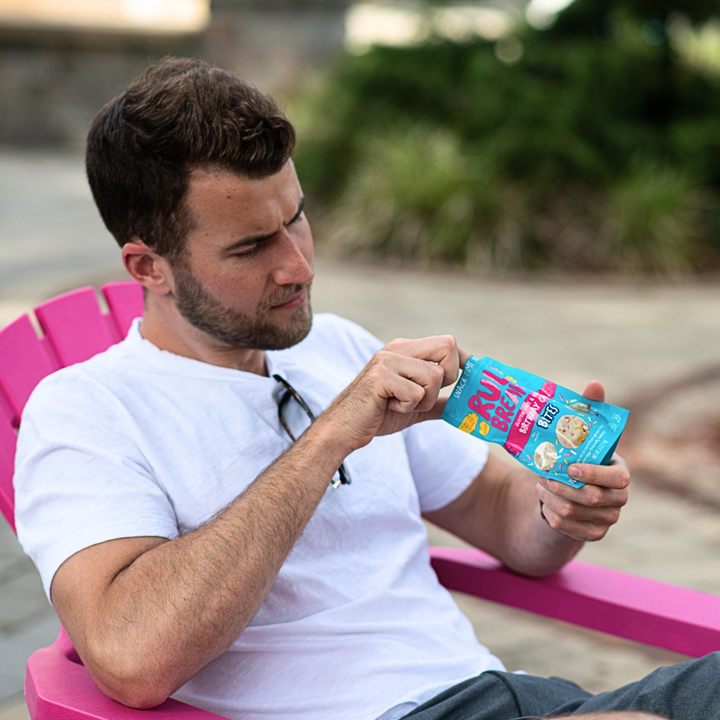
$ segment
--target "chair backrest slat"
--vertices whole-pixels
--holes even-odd
[[[15,531],[13,478],[16,443],[15,429],[19,426],[22,411],[33,389],[46,376],[57,370],[60,366],[52,350],[48,351],[43,342],[38,336],[27,314],[22,316],[6,327],[0,333],[0,510]]]
[[[14,461],[16,445],[16,434],[9,419],[0,415],[0,511],[15,532],[14,509],[14,496],[13,483]]]
[[[63,367],[84,361],[105,350],[120,339],[119,332],[113,330],[106,321],[100,309],[94,289],[87,287],[63,295],[43,303],[35,309],[39,324],[52,345]]]
[[[0,422],[6,421],[12,425],[15,414],[13,407],[9,399],[1,387],[0,390]]]
[[[137,283],[127,281],[123,282],[108,283],[100,288],[107,302],[111,317],[113,318],[120,336],[124,338],[127,334],[133,319],[142,316],[144,308],[144,302],[142,286]]]
[[[0,388],[8,402],[13,426],[18,427],[22,411],[33,389],[44,377],[60,368],[44,347],[27,314],[23,315],[0,332]]]
[[[125,336],[133,318],[143,314],[143,298],[141,286],[131,281],[107,284],[102,289],[111,312],[107,314],[102,313],[94,289],[89,287],[74,291],[45,302],[34,310],[45,337],[39,337],[28,315],[22,316],[0,331],[0,510],[14,529],[14,493],[12,481],[16,443],[15,428],[19,427],[22,411],[32,391],[44,377],[59,369],[85,360],[105,350]]]

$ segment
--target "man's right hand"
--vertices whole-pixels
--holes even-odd
[[[439,418],[447,399],[438,397],[441,388],[454,383],[470,354],[458,345],[452,336],[443,335],[412,340],[402,339],[393,340],[376,353],[360,374],[318,419],[317,424],[330,427],[335,441],[345,455],[368,444],[375,436],[389,434],[402,430],[420,421]]]

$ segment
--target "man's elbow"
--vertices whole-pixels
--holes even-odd
[[[577,546],[569,546],[565,552],[554,554],[548,557],[541,554],[509,556],[501,560],[506,567],[516,573],[533,578],[542,578],[553,574],[560,571],[569,563],[573,560],[582,545],[578,542]]]
[[[120,688],[115,688],[106,690],[101,688],[110,698],[121,704],[133,709],[142,710],[146,710],[154,708],[160,705],[168,699],[169,695],[163,692],[157,692],[155,688],[147,688],[140,686],[128,686]]]
[[[100,654],[95,656],[93,661],[86,663],[86,667],[101,691],[112,699],[122,704],[135,709],[150,709],[162,704],[181,683],[173,678],[171,671],[158,666],[156,662],[145,662],[140,658],[124,652],[114,652],[105,650]]]
[[[554,566],[523,566],[521,565],[513,566],[505,564],[506,567],[516,573],[533,579],[540,579],[554,574],[562,569],[565,565]]]
[[[102,692],[112,699],[128,707],[141,710],[151,709],[160,705],[168,698],[172,691],[167,689],[160,683],[156,683],[146,678],[129,677],[127,678],[119,677],[115,674],[111,677],[93,674],[94,679]]]

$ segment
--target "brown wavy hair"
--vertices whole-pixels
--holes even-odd
[[[136,237],[172,262],[180,257],[192,220],[185,203],[190,170],[206,167],[218,167],[252,179],[260,179],[279,172],[293,153],[296,140],[294,129],[272,100],[234,75],[199,60],[167,58],[149,67],[127,87],[125,91],[102,108],[94,119],[88,134],[85,159],[87,176],[95,202],[106,226],[121,247]]]

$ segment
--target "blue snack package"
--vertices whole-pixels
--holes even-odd
[[[491,358],[471,356],[467,362],[441,416],[446,422],[471,435],[502,446],[520,462],[534,472],[577,488],[585,485],[567,476],[567,467],[575,462],[605,465],[610,462],[629,415],[627,410],[607,403],[588,400],[574,392],[526,371],[506,365]]]

